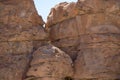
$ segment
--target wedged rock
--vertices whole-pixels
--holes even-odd
[[[58,4],[56,8],[52,8],[56,10],[51,10],[49,17],[48,15],[48,20],[46,24],[46,29],[47,29],[49,33],[49,37],[52,43],[53,44],[61,49],[65,52],[71,57],[74,62],[74,78],[77,80],[81,79],[82,80],[86,79],[107,80],[111,80],[120,79],[120,69],[119,71],[120,65],[120,39],[120,1],[118,0],[78,0],[78,2],[73,4],[75,5],[71,8],[70,12],[65,9],[66,5],[70,5],[73,3],[65,3],[62,6],[63,3]],[[68,14],[74,13],[74,9],[76,14],[72,16],[70,14],[66,17],[62,16],[64,12],[68,12]],[[62,13],[58,11],[62,10]],[[59,18],[56,17],[57,14]]]
[[[56,47],[52,45],[48,45],[41,47],[33,53],[33,58],[31,62],[30,67],[27,73],[27,79],[25,80],[32,80],[30,79],[39,80],[62,80],[66,77],[68,76],[72,77],[73,76],[72,61],[70,57],[62,51]]]

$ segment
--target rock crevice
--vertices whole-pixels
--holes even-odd
[[[78,0],[76,3],[74,2],[69,3],[65,2],[59,4],[52,8],[50,14],[48,15],[48,19],[46,23],[43,21],[41,16],[38,16],[37,11],[36,11],[32,0],[0,0],[0,73],[0,80],[113,80],[120,79],[120,0]],[[43,27],[44,23],[46,26],[45,28]]]

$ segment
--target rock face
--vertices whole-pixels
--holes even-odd
[[[32,0],[0,0],[0,80],[23,80],[24,76],[25,77],[27,69],[29,65],[30,59],[31,61],[31,56],[34,50],[38,47],[42,45],[44,45],[47,35],[43,27],[42,26],[44,23],[41,17],[39,16],[38,15],[36,11]]]
[[[39,16],[38,15],[34,7],[34,5],[32,1],[33,0],[23,0],[25,1],[17,0],[18,1],[12,0],[1,0],[0,3],[0,31],[1,32],[0,35],[0,41],[19,41],[24,40],[22,41],[29,40],[41,40],[45,38],[46,36],[46,35],[43,28],[42,27],[42,26],[44,23],[41,17]],[[39,36],[40,35],[42,36]]]
[[[48,45],[41,47],[33,53],[33,57],[32,61],[30,65],[31,66],[27,74],[27,78],[28,76],[27,80],[37,80],[35,79],[40,80],[64,80],[65,77],[72,76],[73,74],[72,65],[72,61],[70,57],[62,51],[59,49],[51,45]]]
[[[44,22],[40,16],[39,17],[36,11],[32,0],[0,0],[0,52],[0,80],[45,80],[63,80],[63,79],[73,75],[72,61],[70,57],[65,53],[59,49],[49,44],[48,43],[48,35],[45,30],[43,26]]]
[[[76,3],[73,2],[71,3],[64,2],[59,4],[52,8],[47,21],[46,26],[46,31],[44,27],[43,28],[44,22],[40,15],[39,17],[36,11],[32,0],[0,0],[0,58],[0,80],[119,80],[120,78],[120,0],[80,0]]]
[[[48,17],[48,20],[46,24],[46,28],[49,32],[49,37],[52,43],[53,44],[61,49],[70,55],[70,56],[74,62],[74,76],[75,80],[84,79],[97,79],[104,80],[102,79],[109,80],[120,79],[120,0],[78,0],[78,2],[76,3],[68,3],[64,2],[59,4],[53,8],[52,9]]]

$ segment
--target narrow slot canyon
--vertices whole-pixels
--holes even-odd
[[[56,5],[52,8],[47,18],[46,22],[43,21],[42,16],[38,15],[37,11],[34,4],[33,0],[0,0],[0,80],[120,80],[120,0],[79,0],[76,2],[62,2]]]

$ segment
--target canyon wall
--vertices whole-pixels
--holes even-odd
[[[69,3],[65,2],[59,4],[52,8],[50,13],[48,16],[47,24],[43,21],[41,16],[38,15],[36,10],[34,6],[33,0],[0,0],[0,80],[113,80],[120,79],[120,0],[78,0],[76,3],[74,2]],[[46,26],[45,28],[43,27],[44,23]]]
[[[69,55],[73,61],[74,67],[74,75],[72,76],[75,80],[84,79],[90,79],[90,80],[94,79],[99,80],[97,79],[104,80],[109,80],[120,79],[120,0],[78,0],[77,4],[73,2],[71,3],[64,2],[57,5],[53,8],[52,8],[50,13],[48,17],[48,20],[46,24],[46,28],[49,32],[49,37],[51,41],[51,43],[58,47]]]
[[[49,43],[48,38],[48,34],[43,26],[44,25],[44,21],[43,21],[41,16],[38,15],[36,10],[34,6],[34,4],[32,0],[0,0],[0,80],[60,80],[67,76],[72,76],[72,61],[70,57],[67,54],[56,47]]]
[[[43,27],[42,26],[44,23],[41,17],[39,15],[38,17],[37,11],[36,11],[32,0],[0,0],[0,80],[21,80],[26,77],[25,76],[27,70],[29,66],[29,63],[31,59],[31,56],[36,48],[42,45],[44,45],[47,35]]]

